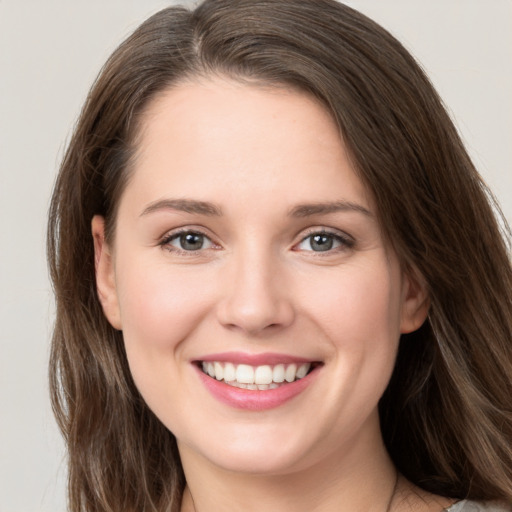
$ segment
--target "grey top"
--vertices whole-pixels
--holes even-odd
[[[446,509],[446,512],[511,512],[512,508],[501,505],[495,502],[479,502],[468,500],[463,500],[456,503],[450,507]]]

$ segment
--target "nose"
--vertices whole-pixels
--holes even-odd
[[[270,254],[264,254],[260,251],[248,251],[233,258],[232,267],[229,273],[229,283],[224,282],[222,286],[225,290],[223,298],[218,305],[218,320],[223,326],[232,330],[238,330],[247,335],[255,336],[284,328],[292,324],[295,314],[290,289],[286,285],[282,270],[276,258],[272,258]]]

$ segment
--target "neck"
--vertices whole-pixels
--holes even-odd
[[[371,439],[363,439],[343,450],[333,451],[326,456],[308,464],[269,474],[252,474],[226,470],[216,466],[185,446],[179,446],[188,486],[183,501],[182,512],[206,512],[210,510],[225,512],[239,509],[248,512],[271,510],[275,512],[330,512],[339,511],[342,503],[344,510],[356,510],[372,512],[387,512],[390,508],[392,497],[396,490],[397,474],[379,435]]]

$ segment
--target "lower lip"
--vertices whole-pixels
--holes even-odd
[[[201,380],[210,393],[218,400],[223,403],[234,408],[255,411],[261,411],[276,408],[286,403],[304,391],[315,379],[319,369],[319,367],[314,368],[308,375],[291,383],[284,384],[275,389],[263,390],[251,390],[238,388],[217,380],[207,375],[200,369],[196,367]]]

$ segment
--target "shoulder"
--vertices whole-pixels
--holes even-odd
[[[456,503],[450,507],[446,509],[445,508],[446,512],[511,512],[512,508],[503,504],[496,502],[480,502],[468,500],[463,500]]]

